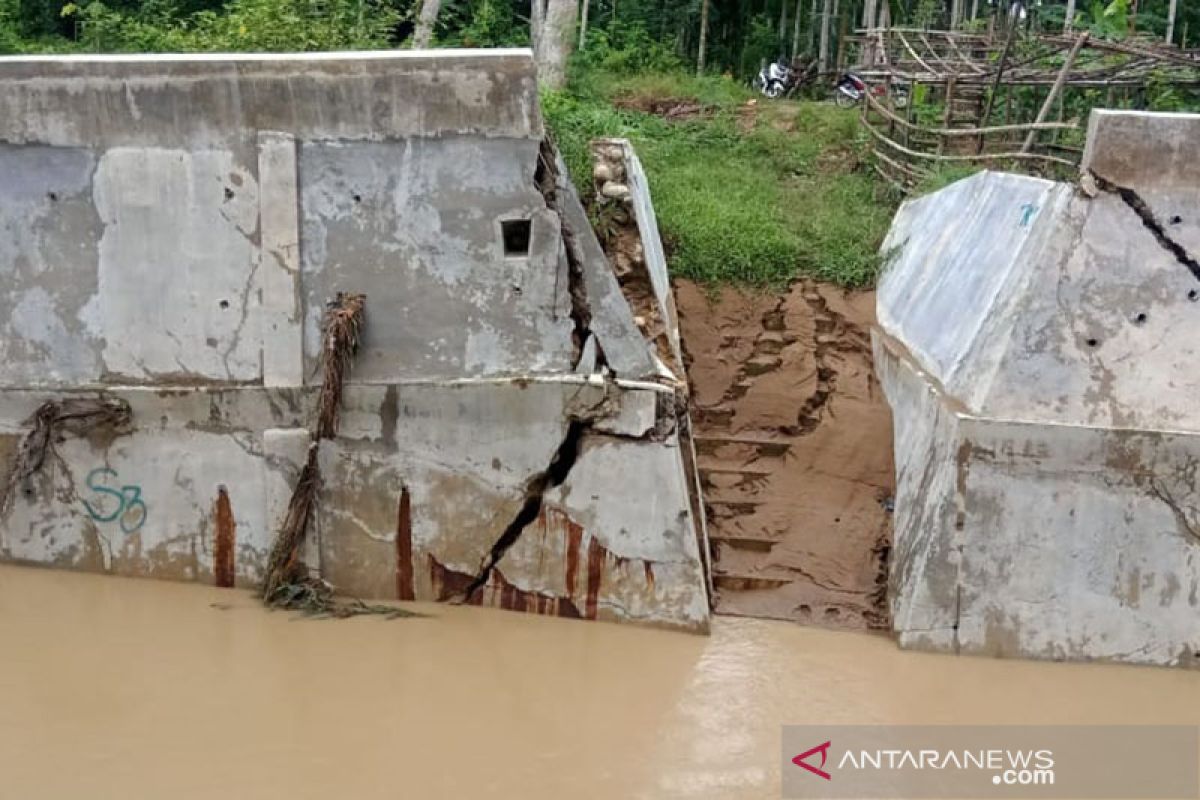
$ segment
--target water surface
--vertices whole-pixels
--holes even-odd
[[[327,800],[370,798],[778,798],[781,723],[1200,723],[1200,672],[1134,667],[1017,662],[901,652],[885,637],[817,630],[784,623],[719,617],[709,637],[471,608],[428,607],[429,619],[319,621],[264,611],[247,592],[0,565],[0,798],[321,798]]]

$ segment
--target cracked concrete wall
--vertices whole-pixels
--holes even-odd
[[[1172,665],[1200,664],[1200,505],[1195,478],[1196,450],[1200,445],[1195,330],[1200,294],[1200,192],[1193,170],[1200,159],[1200,116],[1095,111],[1078,187],[1015,176],[984,173],[902,207],[885,244],[891,262],[880,284],[876,363],[896,420],[897,502],[891,585],[893,623],[902,645],[941,650],[1058,659],[1104,659]]]
[[[670,388],[653,384],[659,370],[565,176],[555,206],[537,184],[542,130],[532,58],[526,51],[361,54],[0,58],[0,173],[0,334],[0,485],[40,402],[102,392],[130,403],[134,428],[116,435],[65,438],[0,520],[0,558],[127,574],[254,585],[305,451],[319,370],[320,317],[337,291],[366,293],[367,316],[339,439],[321,451],[326,485],[307,561],[342,590],[365,597],[445,600],[475,577],[572,425],[587,427],[569,472],[543,494],[538,522],[524,528],[468,602],[585,618],[626,619],[692,630],[707,629],[705,576],[684,478]],[[598,359],[579,364],[581,325]],[[528,240],[504,236],[513,223],[528,223]]]
[[[533,179],[539,141],[472,137],[466,140],[416,139],[399,143],[315,142],[301,145],[297,166],[303,178],[301,233],[304,243],[301,269],[304,297],[306,375],[315,372],[320,343],[319,324],[327,297],[356,286],[373,285],[372,306],[387,307],[390,313],[370,315],[370,346],[361,354],[354,370],[360,380],[392,380],[414,374],[442,377],[570,370],[572,366],[568,280],[558,260],[557,220],[546,208]],[[504,220],[531,220],[529,256],[505,256],[500,226]]]
[[[353,385],[348,389],[340,437],[322,450],[323,485],[308,561],[340,589],[358,597],[444,601],[459,587],[446,574],[472,577],[524,496],[526,479],[547,465],[572,415],[597,414],[577,465],[563,484],[549,493],[538,521],[501,560],[491,581],[469,602],[535,612],[570,604],[581,618],[636,621],[691,630],[707,630],[705,577],[687,497],[677,430],[654,433],[662,422],[660,396],[671,390],[650,384],[611,384],[597,377],[566,376],[521,384],[505,380]],[[225,489],[235,522],[235,585],[256,585],[309,441],[303,425],[315,403],[316,388],[149,388],[112,389],[132,406],[136,427],[129,435],[64,440],[26,493],[21,493],[0,527],[0,559],[128,575],[211,582],[214,578],[218,495]],[[30,413],[49,395],[37,390],[0,391],[0,456],[9,464]]]

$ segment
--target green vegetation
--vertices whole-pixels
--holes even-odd
[[[249,50],[311,50],[331,48],[372,48],[401,46],[411,37],[421,0],[0,0],[0,54],[67,50],[100,52]],[[702,37],[707,42],[705,62],[709,70],[749,78],[767,58],[816,50],[821,19],[828,19],[829,53],[839,52],[842,36],[864,23],[864,10],[883,8],[879,0],[820,0],[815,4],[806,0],[589,0],[588,48],[608,31],[639,30],[647,50],[696,64]],[[1200,3],[1158,0],[1076,0],[1076,29],[1091,29],[1096,36],[1119,39],[1134,33],[1160,38],[1167,32],[1171,7],[1177,8],[1172,37],[1176,44],[1193,47],[1200,30]],[[443,0],[434,30],[436,42],[443,46],[493,46],[529,43],[530,0]],[[950,19],[951,0],[887,0],[892,24],[922,27],[945,27]],[[1030,30],[1061,32],[1066,0],[1027,3]],[[979,15],[961,23],[964,28],[979,30],[987,27],[990,14],[1005,18],[1011,0],[966,5]],[[706,9],[708,24],[706,37],[700,31]]]
[[[591,186],[588,142],[595,137],[612,136],[631,139],[646,169],[673,272],[703,282],[779,285],[803,273],[851,287],[871,284],[879,267],[878,248],[898,200],[872,176],[854,111],[841,110],[829,103],[755,101],[748,91],[725,77],[694,77],[680,70],[625,75],[595,70],[578,66],[568,91],[544,96],[544,112],[578,186]]]
[[[913,192],[916,196],[934,192],[955,182],[970,177],[985,168],[975,165],[943,165],[933,171],[915,186]]]
[[[385,0],[323,0],[318,4],[309,0],[230,0],[221,3],[204,0],[78,0],[0,0],[0,53],[81,52],[315,51],[337,49],[374,49],[393,45],[392,35],[409,5]]]

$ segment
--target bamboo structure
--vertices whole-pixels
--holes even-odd
[[[874,167],[887,182],[906,192],[943,166],[999,168],[1062,178],[1076,169],[1081,156],[1087,115],[1091,108],[1104,105],[1128,108],[1146,108],[1148,89],[1200,99],[1200,53],[1166,46],[1161,42],[1135,38],[1119,42],[1093,38],[1086,34],[1046,35],[1021,32],[1016,24],[991,25],[987,32],[928,30],[895,27],[860,29],[850,38],[849,57],[857,60],[854,69],[871,88],[863,102],[861,118],[874,152]]]

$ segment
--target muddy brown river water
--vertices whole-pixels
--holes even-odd
[[[883,636],[818,630],[785,623],[718,617],[710,638],[474,608],[431,607],[427,619],[321,621],[267,612],[247,592],[0,565],[0,798],[555,798],[778,798],[780,726],[785,723],[1200,723],[1200,673],[1161,669],[1000,661],[900,652]]]

